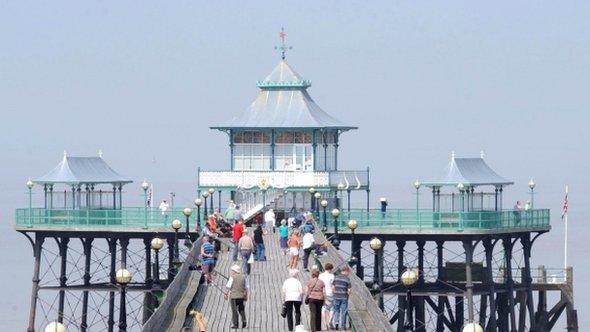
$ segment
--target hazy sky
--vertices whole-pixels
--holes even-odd
[[[541,238],[535,252],[536,262],[561,267],[562,225],[558,218],[565,183],[571,186],[571,245],[578,299],[589,297],[580,281],[590,278],[584,254],[590,249],[585,228],[589,213],[590,160],[588,156],[590,88],[590,1],[498,1],[486,3],[469,1],[347,2],[339,1],[197,2],[105,1],[37,2],[0,0],[0,162],[0,214],[3,222],[0,245],[3,268],[14,266],[1,278],[23,279],[0,300],[0,324],[22,327],[29,300],[32,260],[26,239],[12,231],[13,208],[26,205],[24,183],[29,176],[37,177],[58,163],[65,149],[72,155],[95,155],[99,149],[117,171],[138,181],[128,188],[127,201],[130,205],[140,200],[139,184],[144,177],[154,182],[160,196],[174,189],[180,203],[192,198],[197,167],[220,170],[229,166],[228,139],[222,134],[207,128],[246,109],[256,94],[255,80],[264,78],[281,59],[273,47],[278,43],[278,32],[283,25],[293,48],[287,60],[303,77],[314,81],[309,93],[325,111],[361,129],[342,135],[340,168],[372,168],[373,200],[386,195],[394,206],[413,206],[412,181],[441,173],[454,149],[458,156],[476,156],[484,149],[487,161],[501,174],[517,183],[507,191],[506,203],[527,198],[526,182],[533,176],[538,183],[537,206],[552,208],[554,230]],[[582,314],[590,305],[577,301],[581,324],[588,326],[590,320]]]

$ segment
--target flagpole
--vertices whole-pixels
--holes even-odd
[[[566,269],[567,271],[567,216],[569,207],[568,187],[566,184],[565,189],[565,195],[566,203],[568,206],[566,206],[563,214],[563,221],[565,224],[565,240],[563,244],[564,252],[563,251],[564,258],[563,256],[564,269],[564,273]]]

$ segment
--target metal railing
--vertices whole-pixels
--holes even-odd
[[[103,227],[107,226],[120,227],[169,227],[172,220],[179,219],[184,223],[187,219],[182,212],[182,208],[170,208],[164,213],[157,208],[131,207],[125,207],[120,209],[93,209],[89,208],[73,209],[64,209],[24,208],[16,209],[15,214],[15,225],[29,227],[38,226],[45,226],[78,227],[82,226],[91,227]],[[191,224],[196,217],[196,214],[191,217]]]
[[[448,211],[434,212],[430,210],[402,209],[388,209],[385,213],[378,210],[360,210],[356,209],[350,211],[350,219],[357,219],[359,228],[376,227],[381,227],[405,229],[449,229],[453,230],[474,229],[505,229],[518,228],[545,227],[550,225],[550,209],[534,209],[523,211],[515,210],[493,211],[478,211],[456,212]],[[339,220],[340,227],[346,227],[347,220]]]

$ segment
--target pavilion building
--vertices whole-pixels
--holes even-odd
[[[357,127],[346,124],[322,110],[307,92],[312,82],[305,79],[293,70],[289,64],[283,59],[264,80],[257,82],[259,91],[254,101],[245,111],[224,123],[210,127],[228,134],[230,153],[229,171],[199,171],[198,181],[199,189],[211,192],[230,192],[233,200],[250,216],[260,211],[270,204],[279,211],[289,211],[300,208],[317,209],[321,198],[329,201],[330,208],[341,203],[337,198],[339,193],[347,192],[348,201],[352,190],[363,190],[369,193],[369,170],[342,170],[338,160],[340,135]]]

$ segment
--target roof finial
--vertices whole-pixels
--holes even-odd
[[[480,158],[483,159],[484,159],[485,154],[483,150],[481,150],[480,153]]]
[[[65,159],[68,155],[67,151],[65,149],[63,152],[63,156]]]
[[[99,149],[98,151],[98,155],[101,159],[103,157],[103,153],[101,149]]]
[[[453,150],[451,153],[451,159],[454,160],[455,158],[455,153]]]
[[[281,40],[281,45],[279,46],[275,46],[275,50],[276,49],[281,51],[281,59],[284,60],[285,60],[286,56],[286,51],[292,49],[292,46],[287,46],[285,42],[286,33],[284,31],[284,27],[281,27],[281,32],[279,33],[279,37]]]

